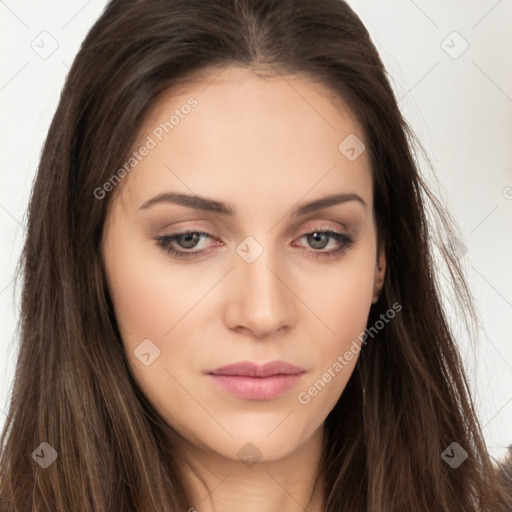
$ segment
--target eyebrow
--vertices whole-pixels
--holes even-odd
[[[139,209],[145,209],[157,204],[165,203],[176,204],[195,209],[219,214],[232,216],[236,215],[236,211],[229,205],[225,203],[201,196],[170,192],[166,192],[157,195],[143,204]],[[300,204],[293,209],[291,213],[292,216],[301,216],[313,211],[325,209],[335,205],[353,201],[359,202],[363,207],[367,208],[366,202],[358,195],[354,193],[338,193],[340,194],[329,195],[310,202]]]

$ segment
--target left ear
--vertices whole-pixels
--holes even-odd
[[[386,267],[386,259],[385,255],[384,250],[381,250],[377,259],[375,268],[374,279],[374,293],[372,301],[372,305],[378,302],[380,292],[384,284],[385,273]]]

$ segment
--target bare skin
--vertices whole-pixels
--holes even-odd
[[[162,98],[147,118],[134,149],[142,146],[154,129],[193,96],[198,102],[160,141],[144,156],[118,186],[107,220],[103,243],[105,267],[115,311],[133,374],[140,388],[163,418],[187,440],[183,447],[212,490],[209,495],[193,473],[185,471],[192,507],[201,512],[219,511],[272,512],[321,511],[321,495],[313,489],[320,461],[324,421],[343,391],[359,357],[344,361],[341,371],[332,371],[333,365],[366,328],[369,311],[382,286],[385,270],[385,256],[377,253],[376,226],[373,211],[372,176],[367,150],[351,161],[338,147],[351,133],[365,141],[361,127],[325,87],[296,77],[262,78],[245,69],[232,67],[216,72]],[[305,370],[292,388],[269,400],[243,399],[220,387],[205,372],[237,361],[253,361],[260,364],[275,360],[285,361]],[[235,215],[200,210],[164,201],[146,203],[165,192],[202,196],[231,205]],[[296,207],[331,194],[357,194],[363,200],[350,200],[295,216]],[[207,232],[207,237],[173,239],[172,249],[196,254],[180,260],[154,239],[184,231]],[[333,257],[325,255],[345,245],[331,236],[307,234],[329,230],[353,237],[355,241]],[[160,354],[147,366],[134,351],[147,338],[146,353]],[[316,394],[307,391],[321,378],[325,384]]]

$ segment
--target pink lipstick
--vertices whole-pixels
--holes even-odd
[[[230,364],[205,373],[218,385],[229,392],[239,397],[251,400],[268,400],[276,398],[296,385],[302,376],[306,371],[302,368],[290,364],[283,361],[273,361],[263,365],[247,361]]]

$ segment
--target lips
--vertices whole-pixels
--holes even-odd
[[[275,375],[296,375],[305,372],[304,369],[282,361],[274,361],[261,365],[251,362],[239,362],[227,365],[208,372],[207,373],[214,375],[239,376],[243,376],[264,378]]]
[[[224,366],[208,372],[207,376],[222,389],[233,395],[250,400],[270,400],[278,397],[296,385],[306,372],[304,369],[282,361],[275,361],[261,365],[251,362],[240,362]]]

